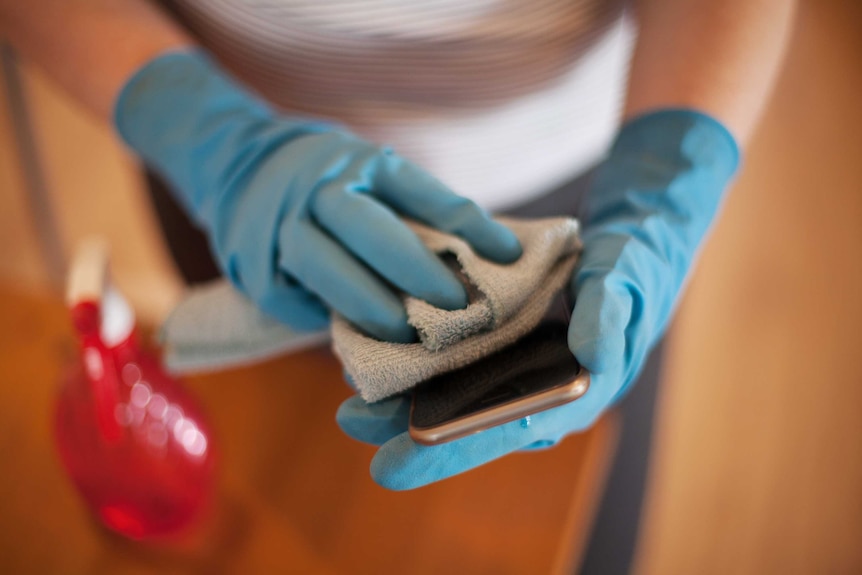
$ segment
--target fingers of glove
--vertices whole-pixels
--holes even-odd
[[[532,444],[541,439],[531,427],[524,427],[520,421],[515,421],[448,443],[432,446],[419,445],[412,440],[407,433],[401,433],[384,444],[373,458],[371,465],[371,475],[378,484],[391,490],[405,490],[420,487],[459,474]]]
[[[407,322],[406,312],[400,300],[386,287],[384,283],[333,240],[307,220],[287,222],[280,231],[280,255],[279,264],[311,291],[318,295],[326,304],[372,336],[382,340],[405,343],[415,341],[415,331]]]
[[[326,327],[329,322],[329,312],[320,300],[301,285],[291,282],[277,269],[272,266],[268,257],[263,257],[264,252],[257,252],[254,257],[241,258],[234,256],[229,258],[225,267],[226,274],[234,285],[245,294],[267,315],[299,331],[313,331]]]
[[[336,414],[336,420],[341,429],[349,436],[359,441],[376,445],[381,445],[398,435],[406,431],[408,427],[410,404],[410,396],[401,396],[368,405],[360,396],[353,396],[342,403]]]
[[[592,426],[608,408],[621,387],[623,378],[623,371],[616,369],[612,369],[606,372],[591,374],[589,389],[582,397],[566,405],[531,416],[534,425],[543,430],[542,436],[551,440],[558,441],[568,434],[585,430]]]
[[[277,277],[269,286],[265,293],[257,297],[256,302],[261,311],[279,321],[299,331],[315,331],[325,328],[329,323],[329,312],[319,299],[299,285],[290,285],[283,277]]]
[[[577,400],[563,406],[530,415],[529,423],[523,419],[507,423],[455,441],[434,446],[425,446],[414,443],[407,433],[401,433],[385,443],[378,451],[371,463],[371,475],[380,486],[395,490],[412,489],[453,476],[491,461],[514,451],[549,447],[568,434],[588,429],[607,408],[619,388],[620,374],[614,370],[606,374],[599,374],[591,378],[591,384],[586,394]]]
[[[601,373],[623,367],[626,349],[626,329],[631,318],[633,302],[630,292],[626,288],[623,279],[612,272],[588,277],[579,284],[575,291],[575,304],[568,329],[568,345],[579,362],[593,374]]]
[[[402,290],[437,307],[449,310],[462,309],[467,305],[467,294],[462,284],[437,256],[430,251],[396,214],[369,195],[349,191],[350,181],[340,178],[319,191],[315,196],[312,212],[316,220],[351,252],[391,283]]]
[[[439,230],[459,236],[468,242],[479,255],[499,263],[510,263],[518,259],[522,252],[520,242],[512,231],[493,219],[473,202],[456,194],[423,170],[395,155],[386,155],[383,160],[383,166],[378,172],[373,192],[400,213],[427,224]]]
[[[301,284],[291,280],[274,262],[272,246],[275,242],[275,234],[278,229],[277,204],[270,201],[270,194],[249,194],[250,200],[234,212],[235,218],[213,231],[213,245],[224,273],[234,286],[251,300],[267,315],[297,330],[304,331],[318,330],[327,326],[329,322],[329,312],[322,302]]]

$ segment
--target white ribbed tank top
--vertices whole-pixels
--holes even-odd
[[[457,191],[490,209],[507,207],[543,193],[573,177],[597,161],[610,142],[619,122],[634,34],[622,0],[171,0],[167,2],[214,55],[247,85],[284,111],[332,118],[347,124],[357,133],[412,159]]]

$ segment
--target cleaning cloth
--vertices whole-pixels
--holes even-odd
[[[253,363],[286,353],[329,342],[329,331],[299,332],[265,315],[226,280],[215,280],[188,290],[182,300],[172,311],[161,327],[159,337],[164,350],[163,363],[170,372],[177,374],[206,372]]]
[[[332,325],[333,348],[363,399],[368,402],[374,402],[404,391],[433,376],[463,367],[512,343],[538,325],[556,294],[570,279],[581,246],[577,221],[569,218],[554,218],[535,220],[499,219],[519,237],[524,254],[513,264],[498,264],[479,258],[463,240],[417,224],[411,224],[420,239],[433,251],[441,255],[459,273],[471,299],[466,309],[450,311],[435,308],[423,301],[409,297],[404,300],[409,323],[417,329],[420,342],[408,344],[383,342],[364,335],[342,318],[335,316]]]
[[[417,329],[420,342],[401,344],[379,341],[365,335],[339,316],[333,318],[331,330],[332,346],[363,399],[372,403],[411,388],[425,379],[465,366],[514,342],[538,324],[556,294],[570,278],[581,246],[577,221],[569,218],[523,220],[498,218],[519,237],[524,254],[513,264],[496,264],[480,258],[463,240],[413,222],[408,224],[432,251],[438,253],[463,282],[468,291],[469,303],[465,309],[448,311],[436,308],[421,300],[407,297],[405,303],[409,323]],[[221,280],[190,290],[161,328],[160,338],[165,348],[164,364],[173,372],[206,371],[249,363],[328,341],[329,332],[296,332],[261,313],[226,281]]]

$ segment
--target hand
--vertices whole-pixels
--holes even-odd
[[[126,84],[116,104],[115,122],[126,142],[171,182],[180,199],[208,233],[217,258],[227,277],[263,311],[297,329],[317,329],[326,325],[331,308],[376,338],[405,343],[416,338],[395,288],[447,310],[466,307],[466,290],[438,257],[426,248],[398,216],[410,217],[443,231],[459,235],[483,255],[502,264],[517,259],[522,251],[516,237],[466,198],[458,196],[423,171],[388,150],[374,146],[333,125],[315,121],[283,118],[235,85],[200,53],[178,52],[156,58],[137,72]]]
[[[611,405],[622,396],[638,374],[651,348],[661,337],[698,248],[719,207],[721,195],[738,165],[738,149],[732,136],[720,123],[696,111],[667,110],[645,115],[628,123],[621,131],[608,158],[598,172],[586,201],[586,220],[583,233],[584,251],[570,285],[575,301],[567,342],[577,360],[591,372],[591,386],[583,397],[566,405],[532,415],[529,422],[514,421],[450,443],[428,447],[413,443],[406,432],[409,413],[409,399],[402,396],[374,404],[366,404],[357,396],[345,401],[336,417],[343,430],[356,439],[381,446],[371,464],[371,474],[379,484],[392,489],[412,489],[465,471],[516,450],[552,445],[568,434],[588,428]]]

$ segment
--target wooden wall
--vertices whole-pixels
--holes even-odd
[[[79,107],[38,71],[24,62],[19,65],[21,88],[29,115],[25,120],[34,137],[35,149],[50,211],[34,209],[27,199],[34,192],[26,170],[26,151],[17,146],[6,88],[0,94],[0,206],[0,281],[42,291],[62,291],[63,269],[79,240],[90,235],[102,235],[110,241],[112,248],[112,265],[115,279],[146,322],[155,322],[169,309],[179,293],[180,283],[157,230],[137,165],[108,128]],[[60,263],[51,265],[50,248],[46,251],[38,233],[35,220],[53,222]]]
[[[745,159],[745,166],[673,327],[667,378],[661,403],[655,465],[640,550],[639,573],[653,575],[696,574],[862,574],[862,224],[862,2],[809,0],[801,5],[794,44],[768,114]]]

